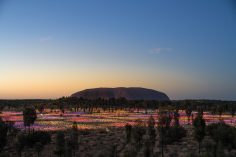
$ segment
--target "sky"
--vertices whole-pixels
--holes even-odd
[[[145,87],[164,92],[172,99],[211,99],[236,100],[236,3],[232,0],[216,0],[212,1],[200,0],[119,0],[19,0],[0,0],[0,99],[45,98],[57,98],[70,95],[75,92],[88,88],[103,87]]]

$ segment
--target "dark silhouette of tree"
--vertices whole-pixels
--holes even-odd
[[[132,134],[132,125],[128,124],[125,125],[126,137],[126,142],[129,143],[130,143]]]
[[[137,146],[138,150],[140,150],[141,144],[143,138],[143,134],[144,135],[146,131],[145,124],[142,120],[138,119],[135,121],[135,124],[133,130],[133,136],[136,143],[138,147]]]
[[[203,116],[204,112],[204,110],[202,106],[199,106],[197,109],[197,113],[198,111],[197,115]]]
[[[37,152],[37,156],[39,157],[40,156],[40,152],[43,150],[43,146],[42,143],[38,142],[37,142],[34,147],[36,152]]]
[[[41,113],[42,114],[44,110],[44,104],[43,106],[42,104],[38,106],[38,110],[40,114]]]
[[[143,101],[142,106],[143,106],[145,110],[145,114],[149,113],[148,112],[148,105],[147,101]]]
[[[218,142],[217,146],[216,153],[218,157],[225,157],[226,156],[224,152],[224,148],[221,142]]]
[[[151,157],[151,153],[152,155],[151,151],[150,146],[149,144],[145,144],[144,153],[144,157]]]
[[[230,110],[232,118],[231,121],[232,124],[234,122],[232,122],[236,111],[235,107],[231,107],[231,110]]]
[[[2,121],[1,116],[0,118],[0,153],[2,151],[5,146],[7,142],[7,137],[8,129],[6,124]]]
[[[178,110],[177,109],[174,113],[174,124],[175,126],[179,126],[179,119],[180,115]]]
[[[65,154],[65,136],[63,132],[58,132],[60,133],[57,133],[56,137],[55,146],[56,148],[54,152],[56,155],[60,157],[64,154]]]
[[[199,154],[200,156],[201,144],[202,140],[204,139],[205,133],[205,128],[206,126],[204,118],[203,120],[203,115],[198,113],[197,117],[195,118],[193,122],[194,130],[194,136],[197,141],[199,144]]]
[[[22,152],[24,149],[26,143],[26,139],[24,134],[21,133],[17,135],[16,140],[15,147],[17,152],[19,156],[20,157],[21,157],[22,153]]]
[[[70,141],[66,140],[65,152],[64,156],[68,157],[72,157],[73,153],[72,155],[72,148],[70,144]]]
[[[74,157],[75,155],[75,151],[78,150],[79,143],[78,142],[78,138],[79,136],[77,124],[78,123],[74,122],[71,130],[69,133],[69,137],[67,142],[67,146],[70,148],[73,155]]]
[[[171,116],[169,112],[160,110],[158,113],[158,128],[159,136],[160,142],[159,140],[161,147],[161,151],[162,157],[164,157],[164,151],[165,139],[167,132],[170,127],[171,120]]]
[[[153,116],[150,116],[148,120],[148,132],[150,141],[152,144],[153,147],[155,144],[156,137],[155,122],[155,118],[154,120]]]
[[[36,110],[33,108],[25,108],[25,110],[23,112],[23,117],[24,125],[25,127],[29,127],[29,133],[30,131],[30,126],[34,124],[34,123],[37,118]]]
[[[187,106],[187,108],[185,110],[188,120],[188,124],[190,124],[190,119],[192,112],[192,108],[189,106]]]
[[[222,105],[218,105],[217,107],[217,111],[219,115],[219,119],[221,119],[222,115],[224,110]]]
[[[1,114],[4,108],[4,105],[1,104],[0,107],[0,112]]]
[[[117,157],[117,146],[118,145],[114,144],[111,149],[111,157]]]
[[[62,115],[66,112],[65,111],[64,105],[60,105],[59,108],[61,112],[61,116]]]

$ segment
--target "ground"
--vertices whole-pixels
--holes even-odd
[[[81,131],[79,137],[79,149],[75,152],[74,156],[85,157],[108,157],[116,147],[117,157],[123,157],[126,150],[130,150],[133,147],[132,144],[126,144],[125,136],[125,132],[124,128],[112,128],[108,130],[103,129],[93,130]],[[175,156],[183,157],[194,156],[190,153],[198,155],[198,144],[193,137],[193,129],[191,125],[184,126],[187,130],[187,136],[178,142],[168,145],[164,149],[164,153],[165,157],[177,157]],[[52,137],[52,142],[44,147],[45,149],[40,154],[41,157],[55,157],[53,152],[54,148],[55,135],[53,132]],[[28,157],[37,157],[37,153],[32,149],[27,149],[27,154],[23,153],[23,156]],[[156,144],[154,148],[154,156],[161,156],[161,151],[159,145],[158,138]],[[137,157],[144,157],[144,145],[138,153]],[[10,156],[16,156],[14,150],[9,149],[8,151]],[[209,140],[209,137],[205,137],[204,141],[203,141],[202,145]],[[234,156],[236,155],[236,151],[234,149],[230,154]],[[225,153],[229,154],[230,151],[225,150]],[[203,147],[202,152],[207,152]]]

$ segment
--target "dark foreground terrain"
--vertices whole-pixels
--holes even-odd
[[[0,157],[77,157],[157,157],[161,156],[174,157],[192,157],[196,156],[209,157],[232,157],[236,156],[236,132],[234,116],[235,112],[235,102],[201,101],[158,102],[152,101],[146,101],[145,103],[138,101],[135,107],[134,102],[130,102],[122,100],[102,100],[92,101],[94,105],[87,106],[91,101],[67,98],[63,98],[55,101],[51,100],[41,101],[36,100],[36,104],[17,105],[18,101],[14,101],[14,105],[11,105],[9,101],[2,106],[0,116]],[[123,106],[124,101],[129,105]],[[157,105],[146,105],[152,103]]]

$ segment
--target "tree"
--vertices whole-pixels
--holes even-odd
[[[150,140],[153,145],[155,145],[156,132],[155,127],[155,118],[154,120],[153,116],[150,116],[148,120],[148,132]]]
[[[60,109],[62,116],[65,112],[65,110],[64,105],[59,105],[59,109]]]
[[[219,114],[219,118],[220,120],[223,113],[224,110],[222,105],[219,105],[217,108],[218,114]]]
[[[230,113],[231,111],[232,120],[231,118],[231,123],[234,123],[232,122],[236,111],[235,107],[232,107]]]
[[[190,124],[190,119],[192,112],[192,108],[189,106],[188,106],[185,111],[188,119],[188,124]]]
[[[128,124],[125,125],[126,137],[126,142],[129,143],[131,139],[132,131],[132,125]]]
[[[64,133],[60,132],[58,133],[57,133],[56,137],[56,141],[55,145],[56,143],[56,148],[54,152],[57,156],[61,157],[65,152],[65,137]]]
[[[205,134],[205,125],[206,127],[205,120],[203,118],[202,114],[198,114],[196,118],[195,118],[193,122],[194,130],[194,136],[197,141],[198,141],[199,145],[199,154],[200,156],[201,143],[204,138]]]
[[[40,153],[43,149],[43,147],[42,143],[38,142],[35,144],[35,150],[37,153],[38,157],[39,157]]]
[[[41,113],[42,114],[44,110],[44,105],[39,105],[38,108],[39,113]]]
[[[117,145],[116,144],[112,146],[111,151],[111,157],[117,157]]]
[[[137,119],[134,126],[133,133],[134,140],[136,141],[138,148],[139,149],[140,149],[141,143],[143,136],[145,133],[145,123],[143,122],[141,121],[143,120]]]
[[[2,151],[5,146],[7,142],[7,134],[8,130],[7,125],[3,122],[1,118],[0,119],[0,153]]]
[[[180,118],[179,111],[177,109],[174,113],[174,124],[175,126],[179,126],[179,116]]]
[[[78,131],[77,123],[75,122],[74,121],[71,131],[69,133],[69,137],[67,142],[67,146],[71,149],[71,151],[75,157],[75,152],[78,148],[78,134],[79,136]]]
[[[15,144],[16,150],[19,156],[20,157],[21,157],[21,155],[26,143],[26,139],[24,134],[18,134],[16,138],[16,143]]]
[[[37,118],[37,114],[35,109],[33,108],[25,108],[25,110],[23,112],[23,117],[24,125],[25,127],[29,127],[29,133],[30,131],[30,126],[34,124],[34,123]]]
[[[4,108],[4,105],[0,105],[0,112],[1,114]]]
[[[158,128],[159,136],[160,140],[161,150],[162,157],[164,156],[164,151],[165,139],[168,129],[169,131],[171,121],[172,119],[170,113],[166,111],[159,111],[158,116]]]
[[[150,157],[151,155],[151,151],[149,147],[150,146],[145,146],[144,151],[144,157]]]

